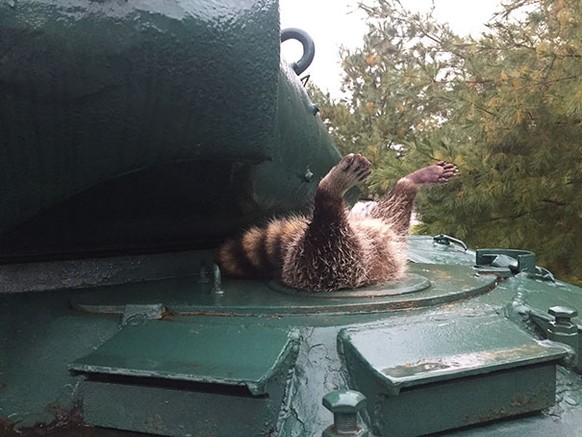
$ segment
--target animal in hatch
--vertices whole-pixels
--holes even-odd
[[[449,163],[439,162],[417,170],[402,178],[364,215],[348,211],[343,197],[347,190],[364,180],[371,173],[371,163],[360,154],[348,154],[320,181],[315,193],[313,213],[309,216],[294,216],[272,220],[264,226],[254,226],[244,232],[240,237],[226,241],[220,248],[218,254],[219,264],[228,275],[239,277],[252,277],[274,275],[289,287],[316,292],[322,292],[382,284],[403,279],[406,267],[406,241],[415,197],[421,187],[445,183],[456,173],[456,165]]]

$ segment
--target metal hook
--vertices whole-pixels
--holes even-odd
[[[294,39],[299,41],[303,47],[303,54],[299,61],[292,63],[291,66],[297,75],[299,75],[305,71],[312,63],[315,53],[315,45],[312,38],[303,30],[295,28],[286,28],[281,31],[281,41],[282,43],[289,39]]]

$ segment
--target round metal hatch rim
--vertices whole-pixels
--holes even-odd
[[[147,282],[131,285],[117,285],[88,290],[76,296],[70,301],[73,308],[86,312],[113,314],[123,314],[129,304],[161,304],[171,314],[182,316],[233,316],[264,317],[290,315],[325,314],[339,314],[344,315],[367,314],[423,307],[452,302],[485,293],[495,287],[497,280],[495,275],[478,275],[472,267],[456,265],[412,264],[409,268],[416,274],[429,280],[431,286],[419,292],[396,295],[389,295],[374,297],[348,298],[340,297],[333,293],[324,294],[326,298],[316,297],[316,293],[286,293],[273,290],[267,281],[258,281],[238,279],[225,279],[222,285],[223,293],[219,294],[214,293],[211,283],[202,283],[194,277],[176,278]]]
[[[268,285],[273,290],[287,294],[320,298],[326,299],[331,298],[365,298],[389,296],[396,296],[425,290],[431,286],[430,280],[420,274],[410,273],[406,273],[405,278],[397,282],[387,283],[355,289],[347,289],[325,292],[315,292],[287,287],[281,283],[276,281],[270,281]]]

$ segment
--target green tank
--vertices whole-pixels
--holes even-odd
[[[218,242],[251,224],[275,215],[307,210],[319,180],[340,157],[298,77],[314,54],[310,37],[295,29],[280,31],[277,0],[142,0],[0,0],[0,313],[0,436],[150,436],[411,436],[431,434],[467,436],[578,435],[582,426],[582,326],[578,311],[582,306],[582,289],[560,281],[536,265],[535,254],[523,250],[497,249],[468,250],[464,243],[444,235],[409,238],[409,268],[406,278],[396,284],[316,294],[290,289],[273,280],[227,279],[213,262]],[[291,67],[280,60],[280,42],[291,37],[301,40],[305,56]]]

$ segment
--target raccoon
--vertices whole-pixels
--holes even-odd
[[[423,186],[447,182],[456,172],[456,166],[450,163],[440,162],[420,169],[404,177],[363,215],[348,211],[343,198],[346,191],[366,178],[371,172],[371,163],[360,154],[348,154],[319,182],[315,195],[312,216],[294,216],[273,220],[261,227],[251,227],[240,238],[228,240],[218,250],[218,263],[228,275],[239,277],[276,276],[289,287],[315,292],[326,292],[347,288],[351,289],[396,281],[404,277],[406,266],[406,241],[414,200],[419,189]]]

